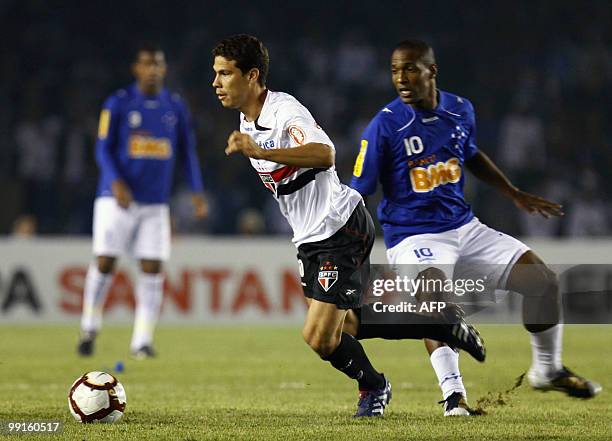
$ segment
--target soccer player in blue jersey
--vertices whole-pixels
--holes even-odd
[[[96,261],[89,266],[85,283],[80,338],[78,353],[86,357],[93,353],[95,339],[101,327],[104,301],[111,282],[117,257],[126,253],[139,260],[141,269],[136,286],[136,308],[133,334],[130,347],[134,358],[154,357],[153,335],[163,298],[162,263],[170,256],[170,222],[168,202],[170,194],[174,165],[177,159],[183,163],[185,175],[193,192],[192,199],[195,217],[204,218],[209,208],[203,196],[202,180],[188,108],[183,100],[163,87],[166,70],[165,53],[158,47],[149,45],[138,48],[132,69],[137,82],[112,94],[105,102],[101,113],[96,148],[96,156],[100,171],[99,183],[94,208],[93,233],[93,252]]]
[[[384,234],[388,260],[393,265],[414,265],[419,275],[432,279],[452,279],[459,267],[468,268],[486,278],[490,288],[511,290],[523,295],[523,321],[531,336],[533,361],[527,379],[535,389],[563,391],[571,396],[586,398],[594,397],[601,389],[599,385],[575,374],[563,366],[561,359],[562,326],[560,319],[557,278],[537,255],[524,244],[514,238],[487,227],[475,217],[463,194],[465,168],[481,180],[493,186],[514,202],[517,207],[546,217],[563,215],[560,205],[519,190],[477,146],[475,116],[472,104],[466,99],[436,88],[438,69],[432,48],[421,40],[406,40],[397,45],[391,56],[392,81],[399,96],[380,111],[369,124],[363,135],[351,185],[365,196],[375,192],[378,181],[382,184],[383,198],[378,208],[378,215]],[[457,352],[439,342],[427,340],[426,345],[443,394],[446,415],[470,415],[466,394],[459,369]],[[389,337],[370,333],[368,337]]]

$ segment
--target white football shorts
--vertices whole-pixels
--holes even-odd
[[[521,256],[530,249],[527,245],[512,237],[489,227],[474,217],[471,221],[459,228],[440,233],[428,234],[421,234],[408,237],[395,246],[387,250],[388,261],[403,275],[414,278],[420,272],[428,268],[433,267],[441,269],[448,279],[467,278],[473,279],[485,278],[487,287],[494,289],[505,289],[508,276],[512,267]]]
[[[145,259],[167,261],[170,256],[170,221],[169,208],[167,204],[141,204],[133,201],[128,209],[121,208],[114,197],[100,197],[95,200],[93,220],[93,255],[98,256],[109,256],[114,257],[126,254],[138,259]]]

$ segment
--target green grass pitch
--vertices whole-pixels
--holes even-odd
[[[441,397],[422,342],[368,341],[364,345],[374,365],[388,376],[393,385],[394,397],[383,418],[355,420],[352,416],[357,400],[356,387],[351,381],[317,358],[303,342],[298,327],[160,327],[157,334],[158,359],[135,362],[126,356],[131,329],[124,327],[106,327],[99,338],[96,355],[89,359],[78,358],[75,352],[77,328],[64,326],[4,326],[0,327],[0,421],[61,420],[65,422],[63,434],[42,436],[36,439],[89,440],[375,440],[608,440],[612,439],[612,326],[566,326],[564,342],[564,361],[570,368],[601,383],[605,389],[596,399],[583,401],[552,392],[545,393],[533,391],[524,384],[511,394],[504,405],[489,406],[487,416],[464,418],[444,418],[437,402]],[[529,337],[520,326],[480,326],[488,347],[488,361],[481,366],[464,353],[461,358],[461,365],[471,405],[480,397],[508,389],[530,363]],[[119,359],[125,363],[125,372],[116,375],[126,388],[128,402],[124,418],[115,425],[85,425],[74,422],[67,408],[67,391],[73,380],[86,371],[112,369]],[[4,439],[33,439],[11,435]]]

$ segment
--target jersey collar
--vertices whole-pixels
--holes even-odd
[[[406,104],[406,106],[412,110],[413,114],[436,114],[448,112],[447,107],[449,103],[447,94],[440,89],[436,89],[438,96],[438,103],[436,107],[431,110],[416,108],[410,105]]]
[[[274,93],[268,89],[267,90],[266,96],[259,116],[253,121],[248,121],[244,113],[240,112],[240,119],[246,124],[253,124],[256,130],[262,131],[265,130],[272,130],[268,127],[272,127],[274,124],[273,114],[270,108],[271,95]]]
[[[160,100],[165,93],[166,91],[167,90],[163,87],[161,88],[159,93],[154,95],[146,95],[142,92],[138,86],[137,82],[132,83],[132,90],[135,95],[143,99],[155,101],[153,100]]]
[[[437,113],[440,112],[444,112],[448,111],[448,105],[449,103],[448,96],[446,93],[439,89],[437,89],[438,97],[438,105],[433,111]]]
[[[255,125],[258,130],[270,130],[270,127],[274,127],[274,116],[273,109],[271,103],[273,99],[274,92],[268,89],[266,95],[259,117],[255,121]]]
[[[267,131],[272,129],[267,127],[261,125],[260,121],[261,115],[254,121],[247,121],[245,115],[241,113],[241,119],[244,124],[251,125],[258,131]]]

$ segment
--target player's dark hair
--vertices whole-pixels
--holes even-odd
[[[244,34],[237,34],[224,39],[211,51],[214,57],[219,56],[235,61],[237,66],[243,74],[254,68],[259,69],[259,76],[258,81],[260,85],[265,86],[269,65],[269,59],[268,50],[259,39],[253,36]]]
[[[422,40],[416,39],[408,39],[398,43],[394,49],[394,53],[397,50],[413,50],[418,52],[422,61],[427,65],[431,65],[436,63],[435,56],[433,49],[429,44]]]
[[[141,42],[134,46],[133,56],[135,62],[138,61],[140,53],[142,52],[154,54],[158,52],[164,53],[163,48],[159,44],[152,42]]]

